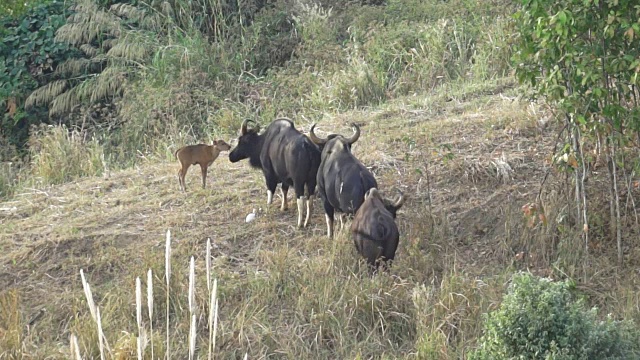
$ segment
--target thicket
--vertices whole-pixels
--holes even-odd
[[[555,155],[553,163],[571,175],[574,198],[569,200],[570,215],[583,245],[584,253],[588,255],[593,235],[592,227],[598,216],[590,210],[600,206],[601,196],[589,192],[587,180],[593,169],[605,167],[610,179],[606,188],[595,190],[607,193],[609,212],[607,238],[616,239],[618,262],[622,264],[624,257],[623,227],[638,229],[636,205],[632,194],[640,165],[638,155],[640,120],[638,81],[640,66],[640,15],[636,1],[617,0],[524,0],[522,9],[516,14],[518,41],[514,59],[517,63],[516,74],[521,81],[531,86],[534,97],[543,99],[552,106],[564,125],[563,138],[564,144]],[[544,211],[544,205],[539,201],[535,209]]]
[[[0,16],[0,108],[6,109],[0,119],[0,138],[4,138],[5,146],[14,148],[12,152],[5,150],[0,161],[17,155],[16,150],[23,149],[28,139],[30,126],[34,124],[49,123],[45,107],[37,106],[26,110],[23,103],[32,90],[51,82],[54,70],[60,62],[78,54],[67,44],[54,41],[56,31],[65,23],[67,14],[66,5],[60,1],[48,1],[26,3],[4,4]],[[9,13],[9,9],[14,9]]]
[[[545,278],[540,278],[527,273],[520,273],[513,276],[507,293],[504,297],[499,309],[485,316],[484,334],[479,341],[479,349],[470,355],[470,359],[569,359],[634,359],[640,357],[640,334],[631,322],[617,321],[610,317],[605,320],[598,320],[597,309],[587,310],[583,299],[577,296],[575,286],[571,281],[555,281]]]

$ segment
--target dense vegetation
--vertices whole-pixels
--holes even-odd
[[[239,118],[258,118],[265,123],[279,114],[291,116],[302,114],[309,119],[316,119],[326,114],[373,105],[455,80],[467,81],[497,78],[509,72],[508,26],[507,9],[496,6],[502,2],[476,4],[472,1],[441,2],[393,1],[384,6],[357,2],[316,3],[296,1],[203,2],[199,3],[175,1],[151,6],[124,3],[107,6],[87,0],[70,7],[74,12],[65,25],[59,22],[42,32],[46,38],[32,40],[53,49],[42,58],[50,69],[37,80],[29,73],[30,82],[12,80],[0,99],[11,111],[4,114],[3,138],[20,150],[31,150],[31,165],[25,167],[26,177],[45,183],[56,183],[84,175],[99,174],[104,167],[91,167],[89,173],[81,170],[52,174],[40,167],[41,142],[60,135],[56,130],[39,130],[29,126],[54,121],[68,126],[68,132],[78,131],[77,139],[97,150],[87,160],[103,157],[111,169],[133,165],[136,153],[169,155],[169,146],[208,134],[235,129]],[[58,1],[32,9],[12,21],[26,21],[44,10],[62,14],[62,6]],[[20,59],[22,66],[33,69],[41,59]],[[495,27],[497,37],[480,30]],[[33,135],[31,147],[25,141],[29,130]],[[13,186],[4,185],[1,192],[8,193]],[[13,184],[14,179],[3,178],[3,184]],[[41,111],[48,108],[49,118]],[[13,42],[3,49],[12,49]]]
[[[301,335],[287,354],[301,356],[320,351],[323,357],[375,354],[374,345],[389,342],[394,351],[417,354],[417,358],[459,358],[469,355],[477,359],[544,358],[630,358],[638,355],[637,330],[632,320],[640,319],[631,294],[615,315],[630,321],[602,320],[596,311],[585,311],[583,301],[575,301],[572,280],[588,284],[600,271],[592,266],[602,249],[614,249],[618,264],[601,271],[623,279],[624,266],[634,266],[639,227],[636,204],[638,187],[640,124],[637,83],[640,70],[640,14],[630,0],[490,0],[352,0],[176,0],[143,2],[132,0],[8,1],[0,5],[0,108],[5,109],[0,122],[0,199],[10,199],[19,191],[103,175],[149,162],[170,160],[178,146],[234,134],[242,119],[249,118],[265,125],[279,115],[293,118],[301,125],[388,106],[397,112],[420,111],[428,104],[471,98],[514,86],[513,75],[524,85],[515,90],[550,120],[555,133],[539,142],[556,141],[546,175],[537,180],[543,185],[522,209],[527,222],[505,219],[506,233],[517,235],[506,251],[571,281],[556,283],[525,275],[515,275],[499,309],[492,311],[503,280],[514,270],[511,262],[484,285],[447,267],[425,267],[440,275],[441,284],[406,289],[389,276],[360,282],[343,269],[328,269],[318,260],[286,265],[286,259],[298,256],[287,248],[275,248],[277,259],[266,257],[264,268],[273,277],[222,275],[223,280],[238,286],[221,289],[223,297],[259,304],[239,310],[238,317],[251,319],[276,302],[286,309],[325,310],[302,322],[317,323],[327,339],[312,341]],[[405,161],[420,142],[449,171],[456,166],[451,144],[416,138],[408,126],[388,141],[407,146]],[[229,324],[225,354],[239,356],[238,346],[257,338],[260,346],[277,348],[271,330],[247,335]],[[86,354],[98,356],[97,336],[89,317],[76,317],[69,331],[77,333]],[[0,336],[8,333],[4,345],[9,358],[21,358],[23,338],[7,324],[20,324],[19,318],[0,318]],[[423,213],[431,235],[447,243],[448,217],[434,215]],[[384,314],[379,322],[358,299],[387,286],[391,290],[369,297],[371,307]],[[417,267],[402,274],[416,283],[426,282]],[[122,338],[118,355],[132,357],[130,339]],[[351,339],[340,331],[354,319],[360,326]],[[424,249],[414,243],[410,258],[422,265]],[[11,308],[19,295],[0,296],[0,308]],[[126,316],[110,311],[107,319],[127,325]],[[292,320],[284,313],[272,323],[284,326]],[[185,339],[188,331],[176,324],[176,339]],[[411,170],[420,176],[430,173],[426,165]],[[157,259],[150,255],[145,261],[158,272]],[[487,311],[485,323],[469,324]],[[174,314],[186,312],[175,299]],[[319,292],[331,303],[316,303]],[[180,285],[167,283],[165,295]],[[463,176],[479,176],[476,167]],[[336,245],[324,245],[335,257]]]
[[[5,15],[0,18],[0,36],[3,40],[0,44],[0,58],[4,61],[0,62],[0,105],[6,109],[0,122],[7,144],[19,149],[24,149],[29,133],[29,126],[49,122],[46,113],[46,109],[41,106],[26,110],[23,104],[27,96],[39,86],[43,86],[51,82],[54,70],[59,63],[75,55],[73,49],[66,44],[54,41],[55,33],[66,21],[66,6],[61,2],[52,1],[41,4],[32,4],[32,7],[12,15]],[[5,150],[2,155],[4,160],[10,155]]]
[[[515,274],[499,309],[487,316],[484,335],[479,341],[479,349],[469,358],[474,359],[511,359],[516,358],[537,359],[631,359],[640,357],[640,348],[638,332],[632,324],[616,321],[610,317],[603,321],[597,320],[597,309],[585,310],[583,299],[577,299],[573,292],[576,286],[568,281],[555,283],[547,279],[542,279],[526,274]]]

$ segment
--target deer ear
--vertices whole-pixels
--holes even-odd
[[[217,139],[216,141],[215,139],[213,142],[213,145],[217,145],[218,143]]]

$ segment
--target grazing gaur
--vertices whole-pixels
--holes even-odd
[[[364,195],[370,188],[377,188],[377,183],[373,175],[351,152],[351,147],[358,139],[360,135],[360,129],[356,124],[352,124],[355,130],[354,135],[350,138],[346,138],[342,135],[332,134],[325,139],[320,138],[314,133],[315,123],[310,130],[309,138],[322,149],[321,163],[317,174],[318,192],[323,202],[327,225],[327,234],[329,238],[333,237],[334,229],[334,215],[335,211],[345,214],[354,214],[364,201]]]
[[[373,270],[377,270],[380,265],[386,263],[385,268],[391,267],[391,263],[394,259],[396,250],[399,242],[399,231],[395,222],[396,214],[405,201],[404,195],[400,192],[399,198],[394,201],[389,199],[383,198],[380,192],[375,188],[371,188],[366,193],[364,202],[357,212],[351,225],[351,231],[354,243],[357,250],[366,260]]]
[[[182,191],[186,191],[185,180],[186,173],[191,165],[200,164],[202,175],[202,187],[205,188],[208,167],[216,160],[219,155],[220,151],[228,151],[232,147],[223,140],[217,140],[211,145],[200,144],[184,146],[176,151],[174,155],[179,161],[181,165],[181,168],[178,173],[178,179]]]
[[[296,129],[292,121],[285,118],[275,119],[268,127],[263,134],[259,134],[260,126],[249,129],[247,125],[252,120],[245,120],[242,124],[237,146],[229,153],[229,158],[232,163],[248,158],[252,167],[261,169],[265,178],[267,189],[267,205],[271,204],[277,184],[281,184],[283,195],[281,210],[288,209],[287,193],[290,186],[294,186],[298,211],[298,227],[307,226],[313,209],[312,203],[316,188],[316,176],[320,162],[321,153],[317,146],[306,136]],[[307,211],[303,226],[303,211],[305,200]],[[309,197],[305,198],[305,186]]]

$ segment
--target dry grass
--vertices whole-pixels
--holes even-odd
[[[173,269],[170,287],[171,351],[186,359],[192,319],[188,296],[189,257],[195,259],[195,330],[199,344],[207,344],[210,291],[205,276],[205,250],[208,237],[212,240],[211,274],[218,279],[217,290],[220,312],[214,353],[216,358],[242,358],[247,351],[250,359],[281,358],[369,359],[374,358],[463,358],[481,331],[481,314],[493,308],[500,300],[506,275],[520,267],[547,274],[560,274],[564,253],[558,243],[570,243],[571,236],[556,226],[549,230],[526,228],[520,209],[523,204],[534,201],[547,166],[545,161],[553,147],[554,129],[541,127],[527,104],[508,97],[510,89],[496,86],[488,92],[454,88],[441,98],[408,98],[375,110],[354,112],[319,122],[319,131],[349,133],[352,120],[362,126],[362,136],[352,151],[373,170],[383,191],[402,190],[410,196],[397,218],[402,237],[392,272],[370,278],[344,230],[333,241],[326,238],[321,204],[317,199],[310,227],[298,231],[295,226],[295,211],[279,212],[279,199],[267,210],[262,175],[243,162],[232,164],[221,157],[209,170],[209,187],[180,193],[176,174],[179,164],[151,160],[141,167],[112,173],[109,179],[93,177],[49,188],[28,189],[0,206],[17,210],[0,213],[0,314],[17,314],[0,318],[0,334],[9,334],[1,344],[0,358],[69,358],[69,333],[76,334],[83,357],[99,357],[97,335],[83,296],[78,270],[83,268],[102,316],[102,327],[117,359],[136,358],[136,333],[135,279],[151,270],[155,276],[153,341],[156,358],[165,352],[165,321],[164,234],[168,228],[172,231]],[[639,318],[638,280],[609,263],[608,253],[590,260],[605,267],[591,273],[585,288],[594,300],[618,316]],[[561,175],[550,180],[546,200],[560,188]],[[244,218],[254,208],[260,209],[255,222],[244,224]],[[561,200],[547,204],[553,213],[561,212]],[[199,174],[191,172],[186,182],[197,183]],[[208,349],[195,347],[196,356],[205,357]],[[298,126],[307,132],[311,124],[299,122]],[[46,309],[34,322],[29,320]]]

